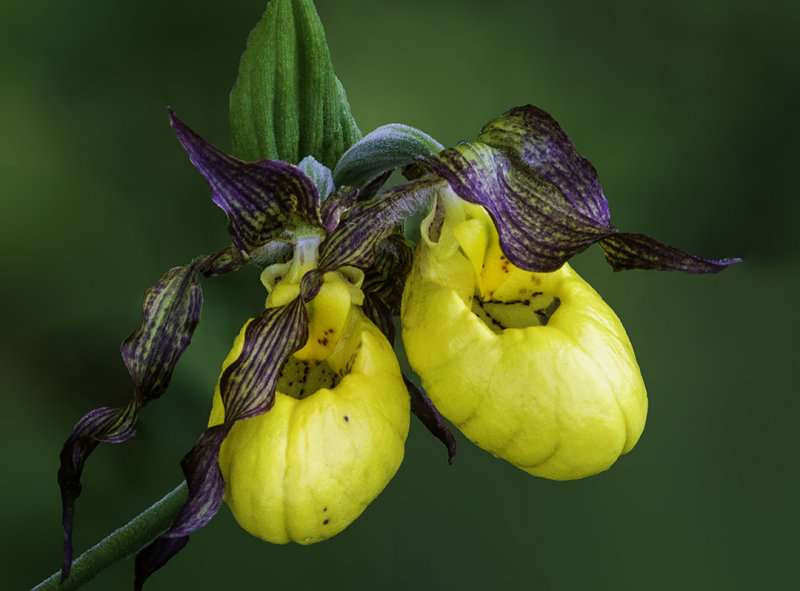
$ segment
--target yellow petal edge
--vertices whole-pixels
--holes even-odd
[[[596,292],[566,264],[554,273],[530,273],[514,266],[502,256],[495,227],[483,207],[449,200],[439,238],[435,243],[428,235],[434,212],[422,222],[422,236],[404,294],[402,312],[402,335],[411,366],[420,375],[424,388],[438,409],[477,445],[533,475],[556,480],[578,479],[606,470],[621,455],[631,450],[643,431],[647,410],[646,391],[631,344],[619,319]],[[474,300],[483,305],[492,302],[508,303],[524,299],[532,305],[517,306],[523,316],[515,317],[514,306],[499,306],[512,310],[508,317],[511,328],[494,329],[474,312]],[[544,325],[523,322],[538,297],[551,302],[555,296],[559,305]]]
[[[392,348],[384,336],[353,302],[353,296],[360,292],[340,273],[328,273],[319,294],[309,304],[309,341],[294,357],[310,366],[324,361],[337,376],[339,382],[332,388],[321,388],[299,399],[278,390],[271,410],[259,416],[238,421],[221,446],[219,465],[226,483],[225,500],[239,524],[250,533],[269,542],[310,544],[324,540],[347,528],[385,487],[400,466],[409,425],[409,398]],[[218,384],[208,426],[223,422],[224,412]],[[223,364],[222,372],[239,356],[243,344],[244,326]]]

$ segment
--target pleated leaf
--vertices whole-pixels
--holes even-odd
[[[343,152],[362,136],[350,112],[343,87],[334,72],[323,27],[312,0],[272,0],[268,5],[262,19],[251,33],[241,60],[238,77],[230,97],[230,116],[234,155],[246,161],[272,159],[296,164],[310,155],[332,170]]]

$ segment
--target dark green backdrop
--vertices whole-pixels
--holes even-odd
[[[447,145],[474,137],[482,124],[512,106],[532,102],[551,112],[598,169],[618,227],[649,234],[706,257],[743,256],[747,262],[714,276],[609,271],[595,247],[574,264],[617,311],[633,341],[651,398],[648,424],[640,444],[608,472],[583,481],[559,484],[534,478],[479,450],[460,436],[457,463],[449,468],[440,444],[414,423],[403,467],[379,499],[344,534],[313,547],[266,545],[239,529],[226,509],[148,584],[148,589],[278,588],[309,589],[780,589],[796,584],[798,497],[798,251],[793,234],[800,214],[796,177],[798,157],[798,4],[776,1],[561,2],[494,0],[318,0],[334,60],[363,131],[394,120],[422,128]],[[55,479],[58,449],[76,421],[95,406],[126,404],[130,386],[117,346],[140,322],[140,294],[169,268],[226,244],[225,219],[168,128],[165,106],[170,105],[198,132],[228,150],[227,98],[247,33],[262,14],[263,0],[237,2],[88,0],[31,2],[5,0],[0,6],[0,253],[3,260],[0,405],[2,457],[0,587],[25,590],[56,569],[60,559],[59,499]],[[76,546],[80,552],[179,482],[178,461],[204,427],[217,368],[240,324],[263,305],[255,271],[206,282],[206,301],[201,325],[166,397],[145,410],[138,437],[124,445],[101,447],[88,462],[77,515]],[[86,589],[128,589],[133,575],[129,560],[104,573]]]

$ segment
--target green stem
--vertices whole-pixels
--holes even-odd
[[[68,591],[79,588],[108,567],[140,550],[168,528],[187,499],[187,484],[183,482],[172,491],[121,528],[115,531],[88,550],[73,562],[69,577],[63,583],[59,583],[60,571],[54,574],[35,587],[30,591]]]

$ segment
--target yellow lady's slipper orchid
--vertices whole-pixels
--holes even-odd
[[[142,326],[121,345],[122,357],[135,385],[132,401],[124,408],[100,407],[78,421],[61,452],[58,480],[62,494],[64,543],[63,580],[72,565],[72,520],[85,460],[99,442],[122,442],[134,435],[140,409],[165,392],[175,366],[191,339],[203,305],[198,275],[210,277],[234,271],[249,262],[269,264],[293,254],[289,262],[270,265],[261,276],[270,294],[264,311],[245,325],[224,363],[208,427],[181,461],[188,497],[169,528],[136,555],[134,590],[187,544],[189,535],[209,522],[226,499],[240,525],[268,542],[313,544],[343,530],[378,495],[401,464],[410,409],[447,448],[451,463],[457,446],[441,415],[446,414],[473,442],[532,474],[563,481],[601,472],[634,446],[644,428],[647,396],[630,343],[616,315],[565,262],[596,242],[614,270],[640,268],[714,274],[741,259],[703,259],[639,233],[623,232],[611,224],[610,211],[593,165],[576,151],[565,131],[545,111],[531,105],[511,109],[485,126],[474,142],[445,149],[428,135],[403,125],[387,125],[351,144],[332,171],[310,155],[295,164],[270,158],[247,161],[222,153],[169,112],[171,124],[191,161],[209,182],[213,202],[225,212],[232,245],[169,271],[144,294]],[[402,292],[403,336],[411,365],[420,375],[430,397],[401,376],[391,345]],[[437,205],[424,223],[416,257],[397,229],[434,194]],[[336,162],[341,128],[351,118],[344,102],[343,121],[334,116],[327,162]],[[382,190],[393,168],[403,167],[409,182]]]
[[[359,306],[363,296],[357,284],[364,275],[354,269],[352,273],[328,272],[319,293],[308,305],[310,334],[306,345],[287,362],[278,381],[274,405],[267,413],[236,422],[221,447],[219,465],[226,483],[225,499],[239,524],[250,533],[269,542],[310,544],[324,540],[345,529],[387,485],[402,461],[409,422],[409,397],[391,346],[376,326],[365,317]],[[296,286],[274,281],[278,265],[265,270],[264,281],[271,291],[267,307],[280,305],[297,294]],[[224,410],[218,385],[208,426],[223,423]],[[223,371],[240,356],[243,344],[244,327],[223,364]]]
[[[424,387],[437,408],[477,445],[534,475],[557,480],[577,479],[603,471],[635,445],[643,430],[647,408],[646,392],[630,342],[618,318],[595,291],[566,264],[553,273],[532,273],[515,267],[503,256],[494,224],[482,206],[467,204],[451,194],[445,196],[445,215],[442,223],[433,211],[422,223],[422,236],[403,298],[402,333],[409,361],[422,379]]]

